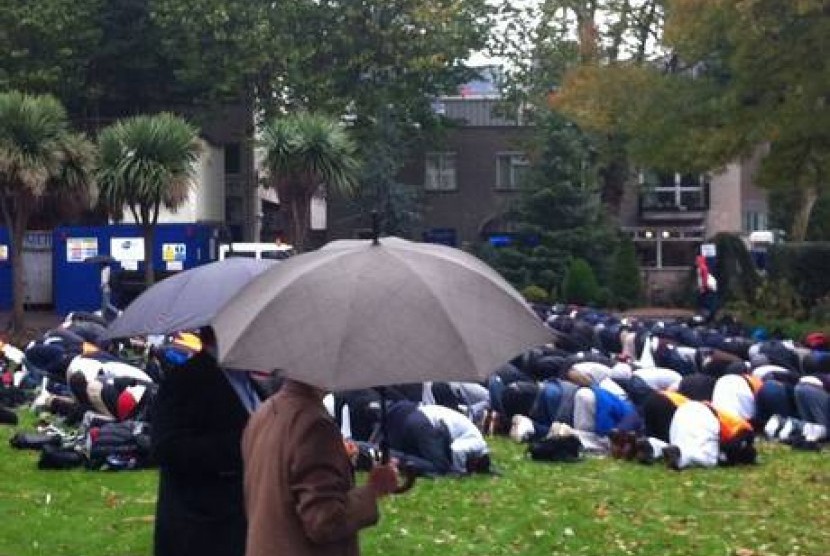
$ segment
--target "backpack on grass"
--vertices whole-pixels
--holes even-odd
[[[531,458],[536,461],[563,462],[578,462],[582,446],[578,437],[571,435],[548,438],[532,442],[528,446],[528,453]]]

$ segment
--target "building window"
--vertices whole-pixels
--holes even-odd
[[[703,239],[703,230],[695,228],[662,229],[642,228],[623,230],[630,236],[634,243],[638,261],[641,267],[650,269],[673,268],[686,268],[693,265],[701,243]]]
[[[241,149],[239,143],[229,143],[224,146],[224,154],[225,174],[236,174],[240,173],[241,167]]]
[[[661,265],[663,268],[670,267],[690,267],[694,264],[696,256],[699,251],[699,243],[686,241],[660,241],[661,257]]]
[[[638,263],[642,268],[653,268],[657,266],[657,241],[637,241],[634,243],[635,251]]]
[[[518,189],[527,173],[529,166],[529,162],[526,156],[521,153],[499,153],[497,156],[497,176],[496,185],[497,189],[513,190]]]
[[[642,208],[653,210],[688,210],[699,211],[708,209],[706,194],[708,184],[706,176],[693,174],[681,174],[646,172],[640,172],[640,182],[642,193],[641,198]]]
[[[426,153],[426,165],[425,188],[428,191],[452,191],[457,190],[456,169],[456,157],[455,153],[447,152]]]
[[[749,233],[755,231],[764,230],[768,229],[768,221],[766,212],[756,211],[744,211],[744,232]]]

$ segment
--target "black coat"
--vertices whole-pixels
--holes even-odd
[[[169,371],[161,383],[153,409],[152,434],[154,455],[160,466],[160,475],[155,527],[154,552],[156,556],[242,556],[245,551],[246,525],[242,477],[241,436],[249,415],[233,388],[211,356],[201,352],[182,365]]]

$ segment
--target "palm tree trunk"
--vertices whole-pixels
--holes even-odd
[[[293,243],[295,250],[299,253],[305,251],[306,229],[306,224],[304,214],[308,208],[303,198],[295,198],[291,204],[291,222],[293,234]]]
[[[28,211],[21,203],[17,203],[16,213],[13,217],[13,222],[11,232],[11,253],[13,300],[12,315],[9,327],[12,331],[19,332],[25,328],[25,277],[22,258],[24,237],[29,215]]]
[[[143,224],[142,228],[144,240],[145,280],[145,287],[148,288],[153,285],[155,277],[153,254],[154,253],[155,231],[155,226],[151,224]]]
[[[807,231],[812,211],[815,204],[818,198],[818,189],[815,185],[803,189],[801,195],[800,204],[797,210],[792,224],[791,233],[792,240],[798,242],[802,242],[806,240]]]

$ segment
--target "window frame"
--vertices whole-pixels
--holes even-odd
[[[526,152],[518,151],[502,151],[496,153],[496,176],[495,189],[503,191],[515,191],[519,189],[521,185],[521,171],[527,172],[530,166],[530,163]],[[509,179],[510,183],[506,184],[502,183],[502,165],[505,158],[509,166]],[[523,169],[517,172],[517,168]]]
[[[458,191],[458,174],[457,163],[458,158],[456,151],[429,151],[425,153],[424,184],[424,190],[431,193],[450,192]],[[435,174],[436,180],[430,180],[431,170]],[[449,168],[447,162],[452,159],[452,167]],[[437,161],[438,165],[431,165],[431,160]],[[451,174],[451,184],[449,179]]]
[[[670,207],[664,206],[658,202],[657,207],[685,210],[704,210],[708,208],[707,191],[710,184],[710,177],[704,173],[694,175],[677,173],[658,173],[651,171],[639,171],[640,195],[658,199],[661,194],[670,194],[672,199]],[[684,204],[684,194],[693,193],[700,198],[699,205],[692,205]],[[689,177],[695,177],[694,185],[690,185]],[[670,178],[672,183],[667,184]]]

